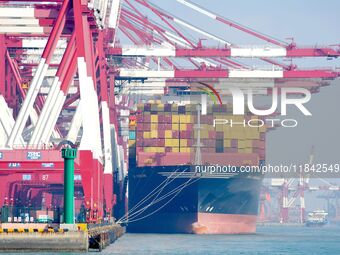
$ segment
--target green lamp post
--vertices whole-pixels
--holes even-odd
[[[77,154],[77,150],[73,148],[63,148],[62,151],[62,156],[64,160],[64,223],[67,224],[74,224],[74,159],[76,158]]]

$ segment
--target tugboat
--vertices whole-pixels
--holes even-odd
[[[328,222],[327,217],[328,213],[326,211],[322,210],[316,210],[308,214],[308,217],[306,221],[306,226],[309,227],[317,227],[326,225]]]

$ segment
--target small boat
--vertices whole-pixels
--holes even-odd
[[[326,225],[328,222],[327,217],[328,213],[326,211],[322,210],[315,210],[315,211],[308,213],[308,217],[306,221],[306,225],[307,227],[322,226]]]

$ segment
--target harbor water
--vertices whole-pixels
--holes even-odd
[[[305,254],[312,255],[336,255],[340,254],[340,227],[327,226],[319,228],[312,228],[297,226],[272,226],[268,227],[258,227],[257,234],[247,235],[206,235],[174,234],[170,235],[166,234],[126,234],[104,250],[101,254],[138,255],[161,255],[165,254],[186,255],[192,254],[199,255],[219,255],[237,254],[252,255],[284,255],[288,254],[297,255]],[[31,253],[36,255],[67,254],[73,253]]]

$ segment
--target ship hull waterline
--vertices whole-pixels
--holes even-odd
[[[263,176],[256,174],[231,174],[199,175],[195,173],[187,166],[160,166],[158,167],[140,167],[130,168],[129,173],[129,214],[127,218],[127,231],[135,233],[180,233],[203,234],[251,234],[256,232],[256,222],[258,210],[260,192]]]

